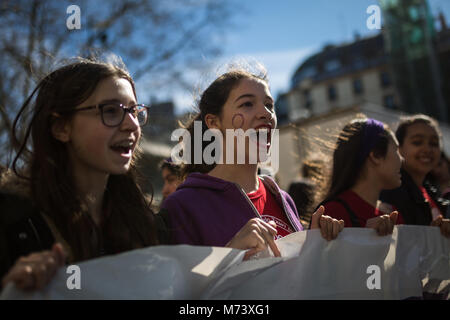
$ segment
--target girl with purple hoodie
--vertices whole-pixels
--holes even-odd
[[[196,147],[193,140],[183,141],[184,147],[183,152],[193,150],[188,163],[184,165],[185,182],[163,202],[161,214],[166,217],[173,244],[182,244],[216,246],[224,246],[247,250],[246,258],[269,247],[276,256],[281,256],[274,239],[303,229],[294,203],[290,196],[278,186],[270,176],[258,176],[258,164],[266,159],[261,158],[271,147],[271,139],[277,124],[274,102],[269,89],[265,72],[261,75],[256,75],[243,70],[228,71],[216,79],[203,93],[199,102],[199,112],[188,127],[190,137],[194,137],[194,128],[202,127],[202,134],[207,130],[221,134],[221,148],[214,155],[214,159],[223,159],[212,164],[204,159],[209,143],[202,141],[201,164],[194,164]],[[343,227],[343,222],[324,215],[324,208],[320,207],[312,216],[311,229],[320,228],[323,237],[329,240],[335,239]],[[245,144],[245,148],[239,148],[237,141],[242,137],[242,131]],[[230,130],[238,134],[227,135]],[[234,148],[227,148],[231,141]]]

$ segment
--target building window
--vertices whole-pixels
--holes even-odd
[[[391,80],[390,76],[388,72],[381,72],[380,75],[380,83],[381,87],[385,88],[390,86],[391,84]]]
[[[312,101],[311,94],[309,90],[304,90],[303,93],[304,97],[305,105],[304,105],[306,109],[310,110],[312,106]]]
[[[330,60],[325,63],[324,68],[326,72],[331,72],[336,70],[340,68],[341,66],[341,64],[339,60],[335,59],[331,60]]]
[[[331,101],[335,101],[337,98],[337,91],[335,86],[334,85],[330,85],[328,88],[328,99]]]
[[[355,95],[358,95],[364,92],[363,87],[362,79],[357,78],[359,79],[353,79],[353,91]]]
[[[395,107],[394,96],[392,95],[388,95],[384,96],[384,106],[389,109],[395,109]]]
[[[312,78],[316,76],[317,73],[316,70],[315,66],[308,66],[301,70],[297,73],[294,76],[292,80],[292,86],[294,87],[303,80],[308,78]]]

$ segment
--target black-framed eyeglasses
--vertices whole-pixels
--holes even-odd
[[[145,126],[148,122],[148,115],[150,107],[143,104],[138,104],[128,107],[119,103],[109,102],[107,103],[103,103],[92,106],[88,106],[76,109],[69,110],[61,112],[76,112],[84,110],[95,109],[99,109],[100,111],[102,121],[105,126],[109,127],[113,127],[120,126],[124,119],[127,112],[133,115],[133,117],[137,119],[140,126]]]

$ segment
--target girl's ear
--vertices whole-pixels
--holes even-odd
[[[369,161],[375,165],[379,165],[381,164],[383,159],[381,158],[383,157],[379,157],[375,156],[374,152],[372,151],[371,151],[368,156]]]
[[[398,147],[398,148],[400,155],[404,158],[405,158],[404,151],[403,147],[401,146]]]
[[[59,114],[53,113],[52,116],[53,117],[51,127],[51,131],[54,138],[64,143],[69,142],[70,140],[70,124],[69,122],[62,119]]]
[[[204,119],[205,119],[205,123],[208,128],[211,129],[221,129],[221,125],[220,121],[219,116],[211,114],[207,114]]]

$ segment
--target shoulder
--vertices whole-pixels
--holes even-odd
[[[11,170],[8,169],[0,174],[0,192],[6,194],[17,195],[26,198],[30,198],[30,184],[26,179],[20,178]]]
[[[3,193],[0,193],[0,241],[1,245],[0,264],[0,273],[5,273],[19,257],[27,255],[31,253],[49,249],[54,242],[54,237],[47,223],[44,219],[37,207],[35,207],[29,199],[13,194]]]
[[[12,193],[4,192],[0,192],[0,220],[3,224],[7,225],[11,225],[16,223],[29,217],[36,214],[37,209],[29,198],[24,196]]]
[[[351,222],[350,215],[345,205],[349,206],[348,201],[345,200],[347,199],[341,199],[339,195],[339,198],[333,199],[328,201],[323,204],[325,210],[324,214],[332,217],[333,218],[340,220],[340,219],[344,220],[345,224],[346,227],[354,225]]]
[[[346,215],[347,213],[347,211],[343,203],[337,200],[332,200],[323,204],[323,205],[325,209],[325,214],[330,216],[334,217],[334,215],[340,215],[338,216]]]
[[[179,210],[183,208],[188,208],[198,202],[198,200],[205,197],[205,191],[200,189],[186,188],[181,188],[183,189],[178,189],[167,197],[162,203],[161,207],[171,212],[173,210]]]

